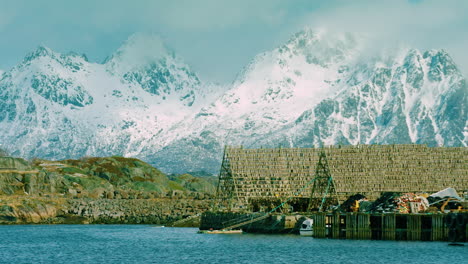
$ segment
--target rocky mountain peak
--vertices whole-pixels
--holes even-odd
[[[64,72],[58,69],[66,69],[65,72],[75,72],[82,71],[85,65],[89,63],[85,55],[80,55],[76,53],[72,52],[66,54],[62,54],[54,51],[49,48],[43,46],[39,46],[36,50],[26,55],[22,62],[17,66],[12,69],[12,71],[17,73],[24,72],[39,72],[42,74],[49,75],[49,74],[53,75],[59,72]]]
[[[120,76],[124,81],[137,86],[150,93],[158,96],[163,101],[172,100],[183,101],[185,106],[192,106],[195,102],[201,82],[197,75],[192,71],[190,67],[169,48],[158,35],[138,33],[131,36],[124,43],[104,64],[106,70],[112,74]]]
[[[55,57],[55,51],[54,53],[51,49],[41,45],[42,46],[39,46],[32,52],[26,55],[23,61],[26,62],[31,61],[37,58],[42,57]]]
[[[442,80],[443,76],[454,75],[454,74],[461,77],[461,73],[460,73],[458,68],[455,63],[451,57],[446,51],[442,49],[443,50],[432,50],[426,51],[423,55],[424,59],[426,59],[428,68],[429,66],[429,73],[428,77],[431,82],[437,82]]]

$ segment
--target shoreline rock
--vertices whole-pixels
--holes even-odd
[[[58,198],[48,199],[41,197],[34,198],[24,197],[5,200],[0,198],[0,224],[6,225],[25,224],[150,224],[172,226],[175,222],[177,226],[198,226],[201,213],[209,209],[210,200],[180,199],[161,198],[157,199],[91,199],[87,198],[79,199]],[[183,221],[188,218],[190,221]]]

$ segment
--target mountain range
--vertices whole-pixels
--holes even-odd
[[[64,159],[88,156],[104,156],[119,155],[141,158],[165,172],[176,173],[203,171],[210,173],[218,173],[224,145],[242,145],[246,147],[305,147],[341,144],[391,144],[414,143],[432,146],[468,146],[468,86],[464,77],[448,53],[443,50],[421,50],[404,47],[375,49],[364,37],[346,33],[335,33],[306,29],[297,33],[281,46],[257,55],[238,75],[232,83],[223,85],[209,83],[200,79],[195,71],[156,36],[139,34],[132,35],[118,50],[102,63],[91,62],[83,55],[73,53],[61,54],[42,46],[26,56],[18,65],[0,74],[0,147],[5,148],[13,155],[29,158]]]

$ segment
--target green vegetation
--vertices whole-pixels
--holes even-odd
[[[217,177],[210,176],[200,177],[195,177],[189,174],[183,174],[181,175],[170,175],[169,178],[170,179],[175,182],[179,184],[182,188],[195,192],[210,193],[215,193],[215,190],[217,182]]]
[[[71,159],[59,161],[51,161],[36,159],[28,164],[22,160],[9,157],[0,158],[0,166],[13,168],[13,171],[0,171],[0,195],[46,195],[82,198],[104,198],[119,199],[173,197],[175,191],[179,192],[178,197],[182,195],[188,197],[201,197],[196,193],[201,193],[210,195],[214,194],[215,184],[211,177],[195,177],[188,174],[168,176],[150,165],[138,159],[114,156],[110,157],[87,157],[79,159]],[[21,167],[21,171],[14,169],[16,164]]]

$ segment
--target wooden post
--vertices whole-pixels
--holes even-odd
[[[358,235],[358,239],[371,239],[370,220],[370,215],[368,214],[362,213],[358,213],[357,216],[357,223],[358,225],[357,229]]]
[[[394,214],[389,214],[387,215],[383,215],[382,220],[382,239],[385,240],[395,240],[396,228],[396,215]]]
[[[411,215],[407,215],[407,240],[421,240],[421,215],[415,214],[409,214]]]
[[[431,238],[432,241],[439,241],[443,239],[444,237],[444,226],[443,217],[445,216],[438,214],[433,214],[431,218],[432,218]]]
[[[314,237],[321,238],[325,238],[326,236],[326,214],[324,213],[315,213],[312,217],[312,218],[314,221]]]
[[[356,239],[357,237],[356,231],[357,226],[356,223],[357,215],[352,213],[347,213],[346,216],[346,239]]]
[[[336,239],[340,238],[340,234],[341,224],[340,214],[339,213],[335,213],[334,215],[333,213],[332,230],[332,238],[336,238]]]

